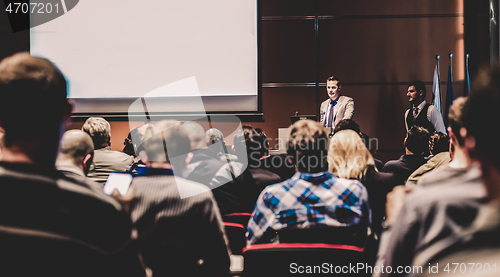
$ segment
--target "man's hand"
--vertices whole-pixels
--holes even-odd
[[[135,196],[135,191],[131,186],[127,191],[125,195],[122,196],[116,188],[113,190],[112,195],[114,197],[121,203],[125,211],[128,213],[130,212],[130,204],[133,199]]]

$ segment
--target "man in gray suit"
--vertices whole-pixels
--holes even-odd
[[[327,93],[330,98],[321,103],[320,110],[320,122],[326,127],[331,128],[332,134],[334,128],[337,123],[344,119],[352,119],[354,112],[354,100],[349,97],[340,95],[341,87],[341,82],[339,78],[335,76],[331,76],[326,80]]]

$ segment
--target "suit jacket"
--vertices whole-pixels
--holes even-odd
[[[354,105],[354,101],[352,98],[345,96],[339,96],[337,103],[334,110],[335,114],[334,114],[332,122],[333,127],[339,122],[344,119],[352,119],[355,109]],[[320,121],[325,127],[325,119],[327,112],[329,104],[330,98],[321,103],[320,110]]]

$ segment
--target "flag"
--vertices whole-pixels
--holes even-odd
[[[466,97],[470,95],[471,87],[470,83],[469,68],[468,64],[469,54],[467,54],[466,57],[465,73],[465,77],[464,90],[463,96]]]
[[[453,100],[454,102],[453,85],[452,70],[451,61],[450,63],[448,72],[447,89],[446,99],[445,108],[445,113],[443,117],[445,126],[448,126],[449,122],[448,117],[449,109],[452,104]]]
[[[436,65],[434,73],[433,84],[433,102],[432,104],[436,107],[440,114],[442,114],[441,98],[440,83],[439,69],[438,65]]]

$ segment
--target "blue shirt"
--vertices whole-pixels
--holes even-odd
[[[329,171],[316,173],[308,173],[298,172],[286,181],[269,186],[261,193],[248,225],[246,236],[248,244],[253,244],[270,228],[277,230],[288,228],[312,228],[316,226],[350,226],[363,223],[369,226],[371,222],[371,213],[368,202],[368,194],[366,189],[359,181],[342,179],[333,176]],[[340,208],[349,210],[353,213],[341,213],[343,217],[338,217],[335,211]]]
[[[338,99],[341,97],[337,97],[335,100],[331,100],[330,98],[329,105],[329,106],[325,115],[325,117],[324,126],[327,127],[328,119],[330,115],[330,113],[334,113],[334,108],[338,101]],[[333,117],[332,120],[332,127],[331,125],[332,129],[334,125],[333,121]]]

